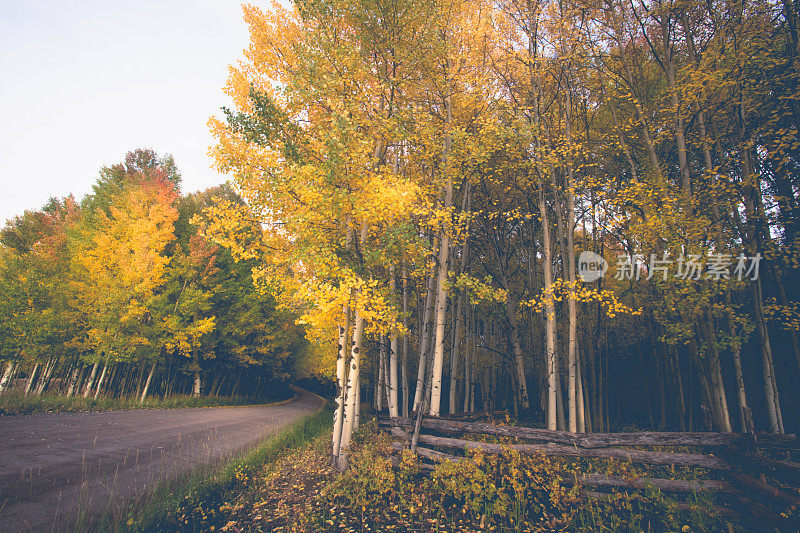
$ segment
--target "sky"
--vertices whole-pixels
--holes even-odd
[[[201,190],[228,180],[212,169],[208,149],[214,142],[206,125],[210,116],[220,114],[220,106],[230,106],[230,100],[222,91],[227,78],[228,65],[240,59],[249,41],[248,27],[243,20],[240,2],[220,0],[0,0],[0,224],[28,209],[38,209],[52,196],[61,197],[72,193],[79,200],[90,191],[102,166],[122,162],[126,153],[140,147],[154,149],[159,155],[172,154],[183,178],[182,192]]]

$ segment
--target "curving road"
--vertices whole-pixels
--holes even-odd
[[[128,499],[151,489],[161,480],[246,450],[300,418],[317,410],[325,400],[296,387],[296,398],[284,403],[269,406],[67,413],[39,413],[28,415],[0,416],[0,531],[68,531],[80,513],[96,514],[120,505]]]

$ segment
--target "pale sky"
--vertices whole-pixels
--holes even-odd
[[[208,148],[214,143],[205,123],[230,101],[221,91],[226,82],[228,65],[240,58],[250,39],[239,1],[211,0],[0,0],[0,224],[27,209],[39,209],[49,197],[74,194],[79,201],[90,190],[101,166],[123,161],[125,153],[138,147],[152,148],[161,155],[172,153],[183,177],[183,192],[191,192],[224,182],[227,178],[211,169]]]

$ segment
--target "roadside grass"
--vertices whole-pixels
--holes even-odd
[[[142,405],[136,397],[117,398],[101,398],[96,399],[77,396],[68,397],[63,395],[45,394],[38,396],[34,394],[25,395],[19,392],[8,392],[0,395],[0,415],[10,415],[27,414],[37,412],[70,412],[116,410],[186,408],[255,405],[282,400],[291,397],[291,391],[286,394],[277,395],[273,398],[254,398],[242,396],[210,396],[174,395],[164,398],[153,396],[146,398]]]
[[[328,402],[322,409],[295,422],[282,432],[272,437],[252,451],[235,455],[221,463],[197,468],[191,474],[160,483],[154,490],[123,508],[110,511],[96,518],[81,517],[75,531],[130,532],[199,531],[198,523],[205,515],[204,509],[219,508],[234,487],[244,483],[266,464],[273,462],[330,430],[332,426],[333,406]]]

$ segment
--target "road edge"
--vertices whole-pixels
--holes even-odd
[[[284,454],[300,446],[311,439],[316,438],[332,424],[332,420],[325,408],[329,402],[324,397],[297,386],[300,391],[314,396],[321,401],[320,405],[311,413],[291,423],[288,427],[267,439],[257,446],[222,464],[215,465],[211,471],[189,474],[189,479],[175,479],[150,493],[151,503],[133,502],[133,508],[129,507],[113,515],[109,514],[99,517],[99,523],[91,522],[78,525],[78,531],[157,531],[163,520],[167,519],[176,511],[175,504],[179,505],[192,493],[197,500],[208,500],[208,494],[216,490],[229,490],[236,471],[242,472],[245,468],[255,468],[276,461]],[[156,502],[158,490],[166,490],[170,501]],[[169,483],[181,489],[170,490]],[[296,397],[282,402],[292,401],[299,397],[299,391]],[[317,432],[309,435],[308,431]]]

